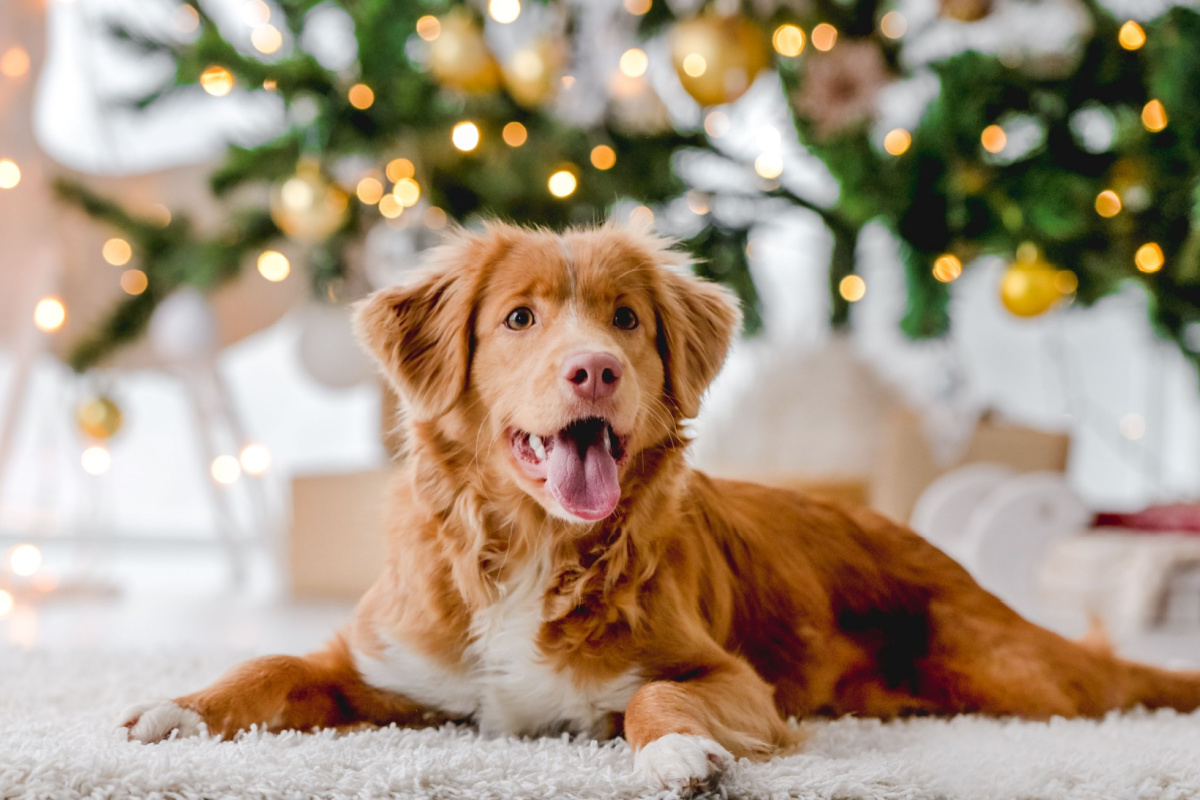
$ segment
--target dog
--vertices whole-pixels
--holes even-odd
[[[683,254],[647,230],[612,225],[556,233],[493,223],[480,233],[461,231],[432,254],[414,282],[374,293],[355,312],[358,334],[404,400],[407,452],[398,470],[389,517],[389,554],[382,575],[360,602],[352,622],[322,650],[304,657],[274,656],[248,661],[197,693],[133,707],[121,718],[131,740],[150,742],[206,731],[228,738],[255,725],[271,731],[473,722],[486,735],[576,734],[598,738],[624,736],[635,753],[634,766],[654,786],[685,791],[712,784],[737,757],[763,761],[802,744],[791,719],[820,715],[991,714],[1034,718],[1094,716],[1139,705],[1192,711],[1200,702],[1200,675],[1171,672],[1118,659],[1101,647],[1073,642],[1022,619],[923,538],[869,510],[844,508],[788,491],[709,477],[686,465],[687,421],[695,416],[741,321],[732,293],[689,274]]]

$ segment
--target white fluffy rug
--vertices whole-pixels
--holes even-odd
[[[422,731],[387,729],[337,737],[327,734],[248,735],[233,743],[191,738],[149,746],[126,742],[111,726],[120,709],[136,700],[183,693],[201,686],[239,658],[234,653],[167,653],[25,652],[0,649],[0,798],[378,798],[629,798],[655,795],[634,776],[630,751],[624,743],[573,742],[563,738],[532,740],[484,740],[465,727]],[[738,763],[724,781],[721,792],[735,798],[951,798],[1001,800],[1008,798],[1188,798],[1200,796],[1200,715],[1136,713],[1095,722],[1058,720],[1045,724],[965,718],[944,721],[925,719],[889,724],[850,719],[810,724],[812,736],[804,753],[763,765]]]

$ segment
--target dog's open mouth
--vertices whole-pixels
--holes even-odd
[[[514,455],[526,473],[535,478],[544,478],[548,490],[557,502],[570,514],[588,520],[603,519],[612,513],[621,497],[617,469],[625,462],[627,437],[621,437],[605,419],[595,417],[575,421],[552,435],[539,435],[516,429],[510,429],[510,444]]]

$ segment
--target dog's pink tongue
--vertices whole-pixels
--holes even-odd
[[[603,519],[612,513],[620,498],[616,462],[603,443],[607,433],[607,425],[574,426],[556,434],[554,446],[548,455],[547,487],[554,498],[571,514],[589,520]]]

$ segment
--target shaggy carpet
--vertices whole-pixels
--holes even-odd
[[[167,653],[27,652],[0,649],[0,798],[517,798],[625,798],[661,796],[641,783],[633,772],[631,753],[623,741],[602,744],[558,738],[485,740],[466,727],[421,731],[385,729],[340,736],[324,734],[247,735],[232,743],[190,738],[150,746],[126,742],[112,724],[121,709],[135,700],[182,693],[207,682],[238,658],[233,653]],[[1100,722],[1056,720],[1045,724],[975,718],[913,720],[889,724],[853,719],[807,724],[812,736],[804,753],[764,764],[738,763],[718,791],[734,798],[951,798],[999,800],[1006,798],[1184,798],[1200,796],[1200,715],[1143,712],[1112,716]]]

